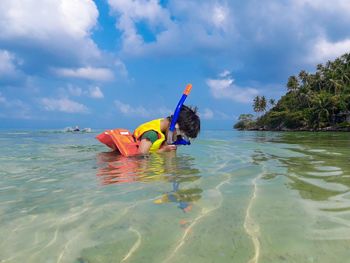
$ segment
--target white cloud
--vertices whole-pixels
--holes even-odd
[[[155,111],[154,115],[157,117],[163,117],[172,115],[174,112],[174,111],[164,106],[161,106]]]
[[[128,71],[124,63],[119,59],[118,59],[116,60],[115,60],[114,64],[116,68],[117,72],[121,77],[126,78],[128,77]]]
[[[129,104],[124,103],[118,100],[115,100],[114,103],[118,111],[119,111],[123,114],[128,116],[145,117],[150,117],[150,112],[147,110],[142,106],[138,106],[136,107],[132,106]]]
[[[177,53],[187,53],[191,51],[197,51],[198,47],[218,49],[228,44],[222,34],[231,34],[234,29],[232,18],[229,7],[218,3],[209,2],[185,1],[170,1],[165,9],[158,1],[154,0],[147,1],[141,0],[130,1],[120,0],[109,0],[108,2],[117,19],[116,27],[122,32],[123,53],[130,55],[143,55]],[[148,34],[153,34],[153,41],[146,41],[142,31],[137,27],[141,21],[148,29]]]
[[[226,70],[223,71],[223,72],[219,74],[219,77],[223,78],[227,77],[231,75],[230,71]]]
[[[234,84],[234,80],[229,73],[226,71],[220,74],[218,79],[207,79],[206,82],[209,87],[212,94],[214,98],[221,99],[229,99],[237,102],[244,103],[251,103],[253,98],[259,93],[257,89],[252,88],[248,87],[240,87]]]
[[[98,86],[94,87],[89,88],[89,96],[92,98],[101,99],[99,98],[104,98],[104,96],[102,92]]]
[[[316,0],[292,0],[282,1],[268,0],[262,1],[256,0],[246,1],[245,11],[240,14],[236,13],[239,17],[243,30],[240,30],[241,36],[245,38],[245,43],[250,47],[252,52],[256,51],[255,47],[267,47],[266,51],[270,52],[272,59],[275,55],[280,64],[281,62],[280,70],[287,69],[290,73],[290,67],[294,66],[299,69],[307,67],[306,63],[316,63],[325,62],[321,57],[325,58],[333,57],[326,55],[317,55],[318,50],[315,48],[321,49],[321,54],[324,53],[324,43],[319,43],[323,39],[327,39],[332,42],[341,39],[349,39],[350,11],[350,0],[336,0],[332,1]]]
[[[83,67],[81,68],[74,68],[76,69],[70,68],[58,68],[54,69],[54,72],[58,75],[63,77],[78,78],[92,80],[106,81],[113,80],[114,76],[113,72],[109,69],[105,68]]]
[[[15,67],[14,59],[15,61],[14,55],[9,52],[6,50],[0,50],[0,76],[9,74],[13,74],[15,71],[16,65]]]
[[[45,39],[49,40],[51,38],[56,39],[60,35],[64,34],[76,38],[83,38],[89,36],[89,32],[96,24],[98,13],[96,6],[92,0],[62,0],[58,1],[36,0],[1,0],[0,10],[2,17],[0,24],[0,29],[2,33],[0,38],[6,38],[23,37],[33,39]]]
[[[231,10],[229,5],[222,0],[220,4],[219,1],[194,1],[189,0],[181,1],[177,0],[175,1],[171,1],[169,13],[179,19],[188,27],[188,23],[200,25],[203,29],[207,29],[212,30],[212,27],[225,31],[229,30],[234,29],[232,20],[233,14]]]
[[[18,57],[23,59],[25,67],[21,69],[25,71],[30,68],[30,75],[35,76],[35,72],[43,71],[47,74],[47,69],[53,69],[51,72],[61,77],[77,78],[95,81],[113,81],[117,75],[118,78],[128,78],[128,72],[124,63],[113,54],[102,52],[95,43],[92,37],[93,30],[98,27],[98,20],[99,12],[95,3],[93,0],[58,0],[54,1],[46,0],[1,0],[0,9],[0,46],[5,46],[9,47],[10,56],[7,59],[6,64],[2,61],[4,56],[4,51],[0,51],[0,67],[13,70],[19,63]],[[21,72],[23,76],[26,72]]]
[[[37,52],[43,50],[50,51],[49,54],[58,58],[62,57],[77,58],[81,61],[86,61],[87,59],[100,57],[100,52],[91,38],[91,32],[97,23],[98,15],[98,10],[93,0],[61,0],[57,1],[39,0],[1,0],[0,9],[1,18],[0,21],[0,40],[10,43],[25,43],[26,51],[34,50]],[[21,47],[16,45],[17,48]]]
[[[215,113],[218,117],[219,118],[223,120],[231,120],[235,118],[234,114],[233,116],[228,114],[224,112],[218,111],[215,112]]]
[[[117,28],[123,32],[122,38],[123,42],[123,50],[132,53],[137,53],[141,52],[144,42],[143,38],[137,29],[136,23],[143,21],[149,25],[152,29],[159,27],[159,26],[167,28],[171,22],[169,13],[155,0],[146,1],[140,0],[131,1],[119,0],[107,0],[110,6],[114,13],[118,16],[118,20],[116,24]]]
[[[66,98],[57,99],[49,98],[41,98],[40,102],[43,108],[47,111],[57,111],[69,113],[89,113],[88,108],[84,105]]]
[[[294,0],[290,2],[294,5],[296,5],[299,7],[303,7],[308,6],[316,10],[327,11],[325,12],[333,13],[337,13],[342,14],[348,16],[348,15],[350,11],[350,2],[347,0],[334,0],[330,1],[318,0]]]
[[[226,7],[216,4],[214,7],[212,15],[212,21],[215,26],[219,28],[226,29],[226,24],[228,21],[229,13],[229,9]]]
[[[98,99],[104,98],[104,95],[100,88],[98,86],[90,87],[86,90],[85,88],[85,90],[79,87],[73,86],[70,83],[66,89],[65,88],[61,89],[61,93],[63,97],[64,96],[67,94],[78,97],[82,96],[86,96],[91,98]]]
[[[314,64],[315,63],[323,63],[327,61],[328,60],[332,60],[346,53],[350,52],[350,39],[346,39],[342,41],[335,42],[331,42],[326,39],[322,38],[315,43],[311,53],[307,59],[310,63]]]
[[[209,119],[213,119],[214,115],[214,112],[210,109],[209,108],[205,108],[203,113],[200,113],[200,116],[201,118],[209,120]]]
[[[73,96],[78,96],[78,97],[82,95],[83,95],[83,91],[82,88],[78,87],[76,87],[72,85],[69,84],[67,90],[69,94]],[[65,93],[65,90],[64,91]]]
[[[5,97],[3,96],[1,92],[0,93],[0,104],[1,104],[5,105],[7,101]]]
[[[205,108],[203,112],[199,112],[200,119],[211,120],[215,118],[217,120],[231,120],[235,117],[224,112],[217,110],[213,110],[209,108]]]
[[[109,5],[111,6],[114,11],[119,13],[123,16],[137,20],[144,19],[154,24],[159,22],[163,22],[167,20],[169,15],[167,14],[165,9],[159,4],[157,0],[151,0],[147,1],[141,0],[128,1],[122,0],[108,0]]]
[[[0,91],[0,117],[5,118],[27,119],[32,119],[31,113],[31,109],[30,106],[25,103],[21,100],[17,99],[11,100],[13,99],[7,99]]]
[[[135,106],[125,103],[122,102],[118,100],[114,100],[114,104],[119,112],[126,116],[135,117],[154,118],[158,118],[165,117],[171,115],[172,111],[169,109],[165,107],[159,107],[158,109],[154,110],[150,110],[143,106]]]

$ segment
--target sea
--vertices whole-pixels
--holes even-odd
[[[272,263],[276,262],[315,263],[342,263],[350,261],[350,133],[314,132],[264,132],[224,130],[214,130],[202,131],[198,139],[193,140],[191,146],[180,146],[176,152],[127,158],[114,153],[94,138],[100,131],[77,133],[48,130],[0,130],[0,263],[50,263],[169,262],[198,262]]]

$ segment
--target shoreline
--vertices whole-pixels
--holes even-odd
[[[240,129],[236,129],[234,130],[241,131],[264,131],[283,132],[350,132],[350,127],[344,128],[326,127],[327,128],[309,129],[305,128],[293,129],[284,128],[280,129],[272,129],[258,128]]]

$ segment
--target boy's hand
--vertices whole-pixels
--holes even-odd
[[[176,145],[165,145],[161,147],[160,150],[162,152],[167,152],[174,151],[178,148],[177,147]]]

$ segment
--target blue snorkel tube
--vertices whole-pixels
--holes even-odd
[[[185,89],[181,98],[178,103],[173,115],[171,123],[169,129],[167,138],[167,142],[170,146],[170,144],[177,145],[190,145],[190,141],[188,141],[182,138],[181,139],[177,139],[174,143],[173,139],[173,135],[175,128],[176,123],[178,119],[181,108],[183,104],[190,92],[192,88],[192,84],[188,84]]]

